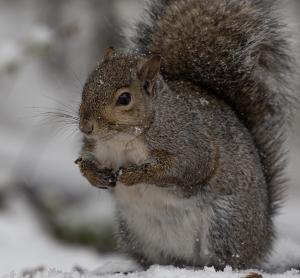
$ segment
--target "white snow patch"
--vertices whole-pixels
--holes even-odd
[[[84,274],[75,271],[67,273],[65,272],[53,269],[44,272],[38,273],[33,277],[37,278],[93,278],[97,277],[114,278],[239,278],[247,276],[251,271],[234,271],[229,267],[222,271],[217,271],[213,268],[204,268],[204,270],[195,270],[181,269],[170,266],[152,266],[149,270],[141,272],[137,272],[126,274],[119,273],[115,274],[107,274],[103,275],[92,272]],[[264,278],[277,278],[281,277],[288,278],[292,278],[299,277],[300,275],[299,271],[292,270],[282,274],[267,274],[260,272],[255,272],[262,274]],[[20,277],[15,273],[10,273],[2,278],[16,278]]]
[[[0,46],[0,69],[4,69],[19,62],[22,58],[22,49],[17,43],[17,42],[11,40],[7,40],[7,41],[2,42]]]
[[[65,271],[72,271],[74,266],[81,266],[88,269],[92,269],[116,260],[118,256],[113,255],[106,257],[98,255],[93,249],[68,246],[50,239],[46,231],[41,228],[36,217],[25,202],[20,198],[12,198],[10,201],[10,206],[8,211],[0,215],[0,277],[12,271],[19,274],[23,271],[29,269],[33,269],[42,266],[48,268],[56,268]],[[52,278],[51,271],[47,275]]]
[[[54,36],[54,34],[52,30],[46,26],[44,25],[36,25],[32,32],[30,36],[31,38],[31,44],[46,45],[52,43]]]

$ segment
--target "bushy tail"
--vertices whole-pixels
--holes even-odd
[[[274,1],[262,0],[152,0],[147,13],[148,21],[136,24],[136,32],[132,40],[136,47],[150,53],[160,54],[163,58],[162,74],[167,80],[178,79],[189,80],[193,82],[224,99],[233,109],[251,132],[260,155],[269,190],[270,202],[270,213],[274,212],[280,200],[283,187],[282,172],[283,168],[282,155],[282,146],[284,138],[284,129],[290,105],[289,95],[287,91],[288,78],[291,71],[288,44],[279,19],[275,14]]]

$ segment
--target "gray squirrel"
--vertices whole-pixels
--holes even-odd
[[[281,22],[276,13],[276,1],[236,0],[152,0],[144,18],[135,25],[135,33],[122,49],[108,48],[102,61],[90,75],[84,87],[80,109],[80,129],[85,136],[80,158],[76,161],[83,175],[96,187],[109,189],[114,197],[117,208],[120,242],[123,249],[145,267],[154,264],[184,266],[214,266],[220,270],[228,265],[238,269],[259,267],[270,254],[275,236],[273,218],[281,202],[285,184],[283,177],[284,164],[283,145],[290,106],[289,77],[292,69],[288,42]]]

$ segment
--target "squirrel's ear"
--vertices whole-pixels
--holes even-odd
[[[161,61],[161,56],[157,55],[155,56],[154,56],[142,64],[139,71],[138,72],[138,76],[141,81],[150,81],[155,80],[155,79],[159,73],[160,69]]]
[[[155,82],[160,70],[161,62],[161,56],[157,55],[151,58],[145,62],[143,64],[138,71],[138,78],[145,84],[144,86],[147,92],[150,94],[152,93]]]
[[[112,47],[108,47],[105,51],[103,60],[106,61],[107,61],[111,60],[113,55],[115,51],[116,50]]]

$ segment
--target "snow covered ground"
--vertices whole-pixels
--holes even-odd
[[[54,269],[48,270],[48,271],[36,274],[34,277],[39,278],[93,278],[97,277],[114,278],[241,278],[245,277],[252,272],[246,271],[233,271],[229,266],[223,271],[217,271],[213,268],[204,268],[204,270],[193,270],[181,269],[175,268],[171,266],[166,267],[158,266],[152,266],[149,270],[142,272],[138,272],[126,274],[109,274],[101,276],[93,273],[86,274],[82,274],[78,272],[65,272]],[[264,278],[278,278],[282,277],[287,278],[295,278],[300,276],[299,272],[295,270],[291,270],[283,274],[269,274],[261,272],[254,272],[257,273],[262,274]],[[14,278],[19,276],[12,273],[8,275],[6,275],[2,278]]]

